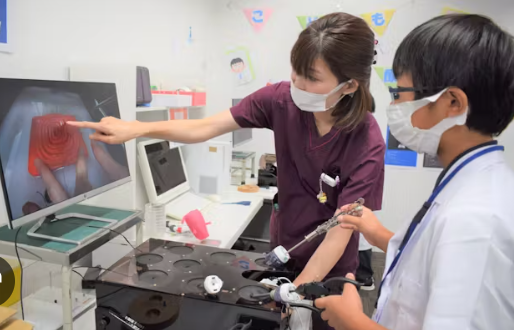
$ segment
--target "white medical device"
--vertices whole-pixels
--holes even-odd
[[[154,139],[156,140],[149,140],[138,143],[138,158],[142,176],[147,193],[150,202],[156,204],[166,204],[166,216],[180,220],[188,213],[193,210],[201,210],[213,203],[211,200],[197,195],[191,189],[189,182],[185,164],[182,156],[182,152],[179,147],[171,147],[168,141]]]

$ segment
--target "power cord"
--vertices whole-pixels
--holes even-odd
[[[135,247],[134,246],[127,238],[126,236],[121,233],[110,228],[100,226],[86,225],[85,227],[93,228],[97,229],[108,230],[124,238],[124,239],[132,249],[136,250],[142,253],[146,253],[145,252]],[[64,221],[63,224],[70,225],[72,224],[77,225],[81,225],[76,222],[68,221]]]
[[[93,269],[98,269],[109,272],[121,275],[126,277],[130,277],[129,275],[118,272],[105,268],[94,266],[88,267],[90,266],[76,266],[78,267],[73,267],[72,270],[73,271],[78,274],[83,278],[84,278],[81,274],[73,270],[82,268]],[[98,279],[98,278],[100,275],[96,278]]]
[[[25,320],[24,308],[23,299],[23,267],[20,256],[19,257],[18,244],[17,242],[19,233],[22,227],[19,227],[16,232],[14,242],[15,250],[17,258],[20,268],[20,301],[22,317],[22,320]]]
[[[128,240],[126,236],[119,232],[109,228],[99,226],[95,226],[87,225],[87,227],[100,229],[107,230],[108,230],[117,234],[123,237],[124,239],[129,245],[131,247],[135,250],[139,251],[139,252],[143,253],[145,252],[141,250],[136,247]]]
[[[78,275],[83,279],[84,279],[84,276],[78,272],[73,269],[72,268],[72,272],[76,273]]]

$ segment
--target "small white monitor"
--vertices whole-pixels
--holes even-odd
[[[235,148],[244,144],[251,141],[252,139],[252,129],[250,128],[242,128],[237,130],[232,133],[232,139],[233,147]],[[238,104],[243,100],[241,99],[232,99],[232,106],[236,106]]]
[[[149,200],[152,203],[165,204],[190,190],[186,168],[183,160],[182,153],[179,147],[170,148],[170,142],[157,139],[148,140],[138,143],[138,158],[142,176]]]

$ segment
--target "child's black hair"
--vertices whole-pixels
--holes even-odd
[[[240,58],[234,58],[233,60],[232,58],[230,65],[231,67],[236,64],[241,63],[245,64],[244,63],[244,61]]]
[[[433,95],[447,87],[458,87],[466,93],[469,101],[469,112],[466,125],[471,129],[487,135],[497,136],[505,130],[514,117],[514,41],[512,35],[504,31],[490,19],[479,15],[454,14],[437,17],[417,27],[402,41],[396,53],[393,66],[395,76],[399,77],[404,74],[410,74],[415,88],[427,88],[426,92],[415,93],[417,98]]]

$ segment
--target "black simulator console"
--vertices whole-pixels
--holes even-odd
[[[161,240],[150,239],[116,263],[99,277],[96,286],[97,305],[96,314],[96,329],[126,329],[139,330],[167,329],[172,330],[226,330],[235,329],[258,330],[279,330],[281,321],[281,307],[269,298],[262,298],[270,289],[259,282],[264,278],[277,277],[286,277],[292,280],[295,275],[291,272],[269,269],[264,263],[264,256],[260,254],[230,250],[225,250],[207,246],[187,244]],[[204,279],[214,275],[218,277],[224,282],[218,294],[209,295],[204,287]]]

